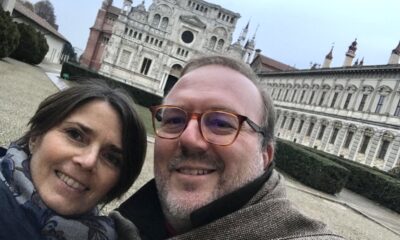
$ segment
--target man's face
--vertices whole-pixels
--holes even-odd
[[[196,119],[191,119],[181,136],[176,139],[162,139],[157,137],[155,143],[155,179],[165,213],[176,217],[185,218],[193,211],[239,188],[250,181],[261,175],[271,159],[271,153],[261,150],[260,135],[253,131],[248,124],[244,122],[237,138],[234,143],[228,146],[220,146],[209,143],[203,139]],[[248,117],[259,125],[262,117],[262,99],[255,85],[241,73],[226,67],[215,65],[209,65],[194,70],[184,75],[173,88],[165,100],[165,104],[178,106],[189,112],[201,113],[210,110],[223,110],[243,115]]]

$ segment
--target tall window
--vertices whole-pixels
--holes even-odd
[[[382,108],[385,97],[386,96],[380,95],[377,106],[375,112],[376,113],[380,113],[381,109]]]
[[[126,50],[123,50],[120,58],[119,65],[123,67],[127,67],[131,54],[131,52]]]
[[[306,90],[303,90],[300,98],[300,103],[303,101]]]
[[[277,95],[276,99],[278,99],[278,101],[281,94],[282,89],[279,89],[278,95]]]
[[[299,126],[297,130],[297,133],[300,133],[302,129],[304,124],[304,120],[301,120]]]
[[[325,97],[326,93],[324,90],[324,93],[323,91],[318,105],[321,106],[323,104]]]
[[[378,156],[379,159],[384,159],[390,143],[388,140],[383,140]]]
[[[288,130],[292,130],[293,124],[294,126],[295,118],[291,118],[291,122],[290,122]]]
[[[224,44],[224,40],[223,39],[219,39],[221,40],[218,40],[217,46],[217,50],[221,50],[222,49]]]
[[[334,144],[337,137],[337,135],[339,131],[339,129],[338,128],[334,128],[332,135],[329,142],[330,144]]]
[[[332,109],[334,107],[338,96],[339,92],[335,92],[330,106]]]
[[[365,107],[366,100],[368,96],[367,94],[363,94],[361,101],[359,106],[358,111],[363,111],[364,109],[364,105]]]
[[[319,133],[317,139],[320,140],[321,140],[324,134],[326,127],[326,125],[322,125]]]
[[[165,16],[162,20],[161,25],[161,29],[165,30],[167,28],[169,21],[170,20],[166,17]]]
[[[394,113],[394,116],[400,116],[400,98],[399,101],[397,105],[396,109]]]
[[[346,149],[349,148],[351,142],[354,134],[354,132],[350,132],[352,131],[348,132],[345,142],[344,146],[342,146]]]
[[[307,104],[311,104],[313,100],[315,93],[315,91],[312,91],[311,98],[310,96],[309,103]]]
[[[297,90],[294,90],[291,100],[291,102],[293,102],[297,92]],[[399,102],[400,104],[400,101]]]
[[[286,101],[289,90],[290,89],[286,89],[285,95],[284,96],[283,101]]]
[[[142,74],[147,75],[149,71],[152,61],[151,59],[145,58],[144,57],[140,72]]]
[[[157,28],[159,25],[161,17],[159,14],[155,14],[153,18],[152,25],[153,26]]]
[[[287,118],[285,115],[284,117],[281,124],[281,128],[283,128],[285,124]]]
[[[210,39],[209,46],[209,48],[214,49],[214,48],[216,44],[217,38],[214,36],[213,35]]]
[[[314,127],[314,123],[310,123],[306,136],[310,136]]]
[[[345,103],[343,108],[346,109],[347,109],[351,99],[352,95],[352,93],[348,93],[348,95],[347,95]]]
[[[365,153],[367,148],[370,141],[370,136],[364,135],[363,141],[360,149],[359,152],[360,153],[364,154]]]

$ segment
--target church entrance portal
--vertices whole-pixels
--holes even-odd
[[[178,80],[181,74],[182,68],[182,66],[178,64],[176,64],[172,66],[170,73],[168,76],[167,81],[164,88],[164,95],[165,97],[168,93],[176,83]]]

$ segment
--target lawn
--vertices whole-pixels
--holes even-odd
[[[146,107],[144,107],[140,105],[136,105],[136,109],[138,112],[138,113],[142,119],[146,128],[147,134],[153,136],[154,136],[154,132],[152,124],[152,119],[150,110]]]

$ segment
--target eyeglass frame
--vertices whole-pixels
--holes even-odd
[[[243,124],[243,122],[247,122],[251,129],[260,134],[265,138],[266,134],[262,127],[257,124],[246,116],[231,112],[223,110],[208,110],[201,113],[189,112],[180,107],[173,105],[158,105],[154,106],[150,106],[149,109],[152,114],[152,119],[153,129],[156,135],[161,138],[166,139],[175,139],[179,138],[186,129],[191,119],[195,119],[197,120],[200,133],[203,139],[209,143],[216,145],[223,146],[228,146],[234,143],[238,136]],[[204,114],[210,113],[211,112],[217,112],[224,113],[235,116],[238,120],[239,124],[235,135],[233,139],[230,143],[226,144],[219,144],[211,142],[203,135],[201,124],[201,120]],[[166,137],[160,136],[157,132],[155,121],[156,116],[156,112],[162,108],[173,108],[178,109],[182,111],[186,114],[187,118],[184,126],[179,134],[175,137]]]

